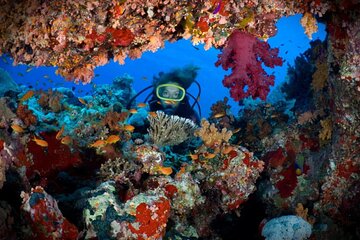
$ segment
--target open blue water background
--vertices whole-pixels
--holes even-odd
[[[11,77],[20,84],[30,85],[37,89],[45,89],[62,86],[71,88],[75,87],[75,94],[79,96],[90,94],[93,87],[100,84],[111,83],[113,79],[126,73],[130,75],[134,78],[134,88],[137,92],[145,87],[150,85],[153,77],[162,71],[166,72],[174,68],[181,67],[188,64],[193,64],[200,67],[197,79],[201,86],[202,90],[202,94],[200,98],[200,103],[202,111],[202,117],[208,117],[210,112],[210,108],[213,103],[224,98],[225,95],[230,99],[231,109],[236,116],[239,109],[238,103],[234,102],[229,96],[229,90],[222,85],[222,78],[228,73],[220,67],[215,67],[215,63],[220,50],[212,49],[205,51],[202,45],[193,46],[191,42],[186,40],[181,40],[174,43],[166,42],[165,47],[154,53],[150,52],[145,52],[140,59],[132,60],[127,58],[124,66],[112,61],[106,65],[95,69],[96,76],[91,84],[85,85],[68,82],[61,77],[55,74],[56,67],[37,67],[26,73],[28,66],[24,65],[12,66],[11,58],[3,57],[0,63],[0,67],[8,71]],[[286,72],[288,64],[293,65],[295,57],[310,47],[309,40],[300,24],[301,14],[281,19],[277,22],[278,33],[267,41],[271,46],[280,48],[280,55],[285,61],[282,67],[277,67],[273,69],[267,69],[268,73],[274,72],[275,76],[275,85],[268,99],[270,101],[274,101],[281,96],[278,90],[278,86],[286,80]],[[318,39],[324,40],[326,33],[324,24],[319,24],[319,29],[317,33],[313,34],[313,40]],[[197,95],[197,88],[193,85],[188,91],[194,95]],[[141,103],[147,94],[143,94],[136,100]]]

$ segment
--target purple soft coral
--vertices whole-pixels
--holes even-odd
[[[265,100],[270,90],[270,86],[274,86],[274,75],[268,75],[264,70],[261,65],[263,63],[268,67],[282,66],[283,61],[278,55],[278,48],[270,48],[269,44],[261,41],[252,35],[238,30],[234,30],[227,40],[226,44],[221,54],[218,55],[219,60],[214,64],[217,66],[221,65],[224,70],[232,69],[232,73],[223,79],[223,85],[228,88],[230,88],[230,94],[233,99],[237,101],[250,96],[254,99],[258,97],[263,100]],[[245,89],[247,85],[247,91]]]

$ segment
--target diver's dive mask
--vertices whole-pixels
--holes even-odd
[[[175,84],[167,83],[169,84],[163,84],[159,85],[156,89],[156,94],[159,99],[166,101],[172,101],[179,102],[183,100],[186,94],[186,92],[184,88]]]

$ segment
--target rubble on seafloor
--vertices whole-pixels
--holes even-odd
[[[223,49],[216,64],[232,71],[223,84],[230,89],[231,97],[238,100],[248,97],[265,99],[274,80],[273,76],[265,74],[261,64],[271,67],[282,64],[277,51],[262,41],[276,34],[275,23],[280,17],[303,13],[302,23],[309,38],[316,30],[318,21],[326,24],[328,36],[324,42],[317,40],[288,69],[289,80],[282,88],[286,98],[271,104],[265,101],[254,106],[246,105],[238,115],[234,115],[225,99],[214,104],[210,118],[202,120],[192,136],[195,124],[190,122],[191,134],[182,134],[169,130],[173,135],[163,139],[151,129],[152,140],[147,131],[142,133],[137,127],[147,122],[149,112],[140,108],[135,116],[126,109],[129,99],[135,94],[131,86],[132,78],[126,75],[115,79],[112,84],[99,86],[91,96],[77,97],[70,89],[56,88],[46,91],[16,86],[2,70],[0,82],[9,84],[8,90],[1,84],[0,116],[0,239],[227,239],[241,235],[249,239],[334,239],[360,239],[359,219],[360,179],[360,116],[359,1],[282,1],[155,1],[3,1],[0,19],[0,54],[9,54],[16,64],[22,63],[34,66],[59,66],[58,73],[66,78],[89,83],[94,76],[94,67],[106,64],[111,58],[123,64],[126,57],[139,58],[144,51],[155,51],[163,46],[165,40],[190,39],[194,44],[205,43],[205,48],[215,47]],[[156,143],[180,143],[182,147],[178,149],[174,146],[157,146]],[[152,113],[150,119],[164,117],[158,113]],[[250,52],[244,57],[239,49],[246,49]],[[169,116],[167,121],[179,121]],[[258,215],[252,216],[251,211],[256,211]]]

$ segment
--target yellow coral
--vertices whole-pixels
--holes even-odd
[[[203,119],[202,118],[201,124],[201,128],[196,131],[195,131],[194,135],[201,138],[206,146],[208,147],[212,147],[217,145],[219,146],[224,142],[228,142],[232,135],[232,131],[225,129],[227,128],[221,128],[223,129],[219,132],[214,123],[210,124],[207,120]]]
[[[309,37],[307,38],[312,39],[312,34],[318,31],[317,21],[311,13],[307,12],[308,13],[305,13],[301,19],[301,24],[304,28],[305,30],[305,34]]]
[[[331,139],[332,133],[332,122],[330,118],[326,118],[328,119],[322,120],[320,121],[322,128],[319,134],[319,138],[324,141],[329,140]]]
[[[317,62],[316,65],[317,70],[315,72],[312,77],[313,77],[311,85],[312,85],[313,90],[318,91],[319,91],[324,88],[328,78],[328,67],[327,63],[323,63]]]
[[[306,221],[310,223],[312,226],[315,222],[315,219],[312,217],[308,215],[308,209],[304,207],[302,203],[298,203],[295,209],[296,215],[302,218]]]

